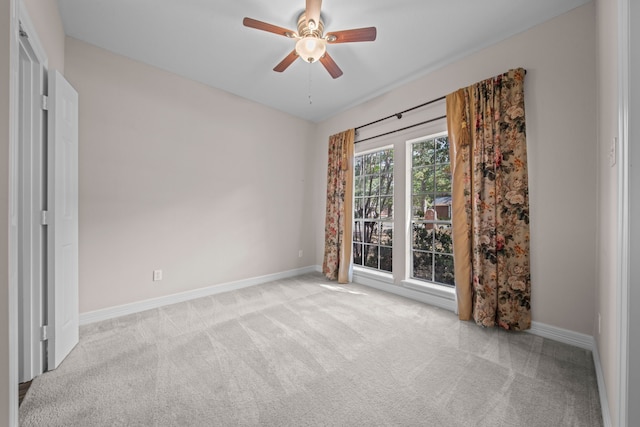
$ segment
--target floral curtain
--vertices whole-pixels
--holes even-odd
[[[325,247],[323,265],[323,272],[327,278],[343,283],[349,283],[349,275],[352,259],[352,251],[351,240],[353,216],[353,167],[355,130],[351,129],[344,132],[333,135],[329,138],[327,184],[327,195],[325,229]]]
[[[472,316],[477,324],[484,326],[499,326],[506,329],[521,330],[531,328],[530,302],[531,284],[529,254],[529,214],[525,116],[523,87],[525,71],[520,68],[459,90],[447,96],[447,115],[453,176],[453,239],[455,263],[455,275],[460,320],[469,320]]]

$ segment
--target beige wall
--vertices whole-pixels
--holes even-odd
[[[10,389],[17,386],[10,381],[9,348],[9,297],[8,293],[9,287],[8,255],[9,239],[8,235],[9,175],[9,152],[10,88],[10,15],[10,0],[0,0],[0,208],[0,268],[0,426],[9,426],[9,410],[11,403],[9,397]]]
[[[371,121],[446,94],[459,88],[519,66],[528,69],[525,87],[530,183],[531,218],[532,320],[589,335],[593,334],[593,310],[595,305],[596,147],[595,5],[590,3],[500,43],[476,53],[321,123],[317,132],[315,173],[316,179],[316,263],[322,263],[326,178],[327,138],[333,133]],[[439,107],[424,113],[423,120],[437,115],[443,108]],[[394,119],[390,126],[403,127],[408,121],[399,122]],[[403,187],[397,186],[395,192],[404,191]]]
[[[71,38],[67,38],[65,69],[67,78],[79,93],[79,205],[80,313],[247,278],[308,266],[314,261],[306,173],[309,142],[313,127],[310,123],[224,92],[185,79]],[[153,269],[163,269],[164,278],[161,282],[152,282]],[[304,257],[298,258],[298,249],[303,249]]]
[[[598,349],[605,381],[610,413],[613,425],[618,425],[617,418],[618,387],[617,370],[619,356],[617,336],[618,322],[616,309],[617,293],[616,283],[617,279],[617,182],[618,164],[612,167],[609,162],[609,152],[612,139],[618,136],[618,87],[617,69],[618,57],[617,53],[618,21],[616,0],[598,0],[596,4],[597,10],[597,47],[598,59],[597,63],[598,79],[598,162],[597,173],[598,177],[597,238],[597,271],[596,304],[594,316],[597,322],[598,312],[601,317],[601,330],[599,334],[596,322],[593,333]]]
[[[65,40],[64,30],[56,0],[22,0],[31,21],[35,27],[40,41],[48,57],[48,68],[55,69],[64,74],[64,62]]]

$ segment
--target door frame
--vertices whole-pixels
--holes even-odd
[[[9,347],[9,408],[8,418],[9,426],[18,426],[18,359],[19,355],[18,342],[18,276],[17,272],[18,230],[17,200],[18,186],[18,173],[17,169],[19,113],[18,109],[19,79],[19,15],[21,7],[21,0],[9,0],[10,22],[9,35],[10,45],[9,62],[10,66],[9,99],[10,108],[9,115],[9,223],[8,238],[9,242],[8,279],[8,285]]]
[[[640,8],[637,3],[630,0],[618,0],[618,127],[620,148],[618,158],[620,165],[618,172],[618,258],[617,298],[616,305],[618,316],[618,399],[617,406],[618,424],[622,427],[628,427],[637,418],[639,409],[630,402],[636,402],[640,392],[640,325],[640,292],[637,286],[640,275],[639,256],[640,227],[631,218],[637,218],[640,211],[640,201],[637,191],[630,191],[640,186],[640,175],[637,167],[640,163],[640,148],[639,144],[640,126],[629,118],[636,115],[640,106],[640,91],[637,85],[631,85],[631,76],[640,68],[640,54],[638,48],[640,41],[640,30],[631,26],[640,15]]]
[[[20,73],[18,78],[19,90],[19,109],[18,116],[20,128],[18,132],[18,187],[22,194],[18,194],[18,211],[19,217],[18,234],[18,269],[19,329],[18,333],[19,351],[19,382],[28,381],[41,374],[46,370],[46,342],[42,340],[41,331],[46,322],[47,251],[46,240],[47,236],[45,227],[42,223],[41,212],[47,208],[46,165],[46,145],[47,133],[46,118],[42,105],[42,95],[46,93],[46,84],[48,61],[33,25],[25,9],[21,7],[19,17],[19,56],[24,51],[29,60],[27,73]],[[31,79],[31,91],[26,98],[22,92],[23,84],[26,79]]]

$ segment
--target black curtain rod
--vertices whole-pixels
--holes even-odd
[[[430,123],[439,120],[443,119],[447,117],[446,115],[438,117],[418,123],[414,124],[401,128],[391,131],[370,137],[357,141],[354,143],[358,143],[366,141],[380,137],[388,135],[405,130],[418,126]]]
[[[392,115],[385,117],[363,125],[359,126],[354,129],[357,135],[358,130],[371,125],[387,120],[394,117],[401,119],[403,114],[439,101],[446,99],[446,96],[442,96],[432,100],[408,109]],[[362,142],[404,130],[417,126],[424,124],[426,124],[439,119],[446,118],[446,116],[442,116],[433,119],[411,125],[403,128],[388,132],[361,140],[354,142],[357,143]],[[525,75],[527,74],[526,68],[524,71]]]
[[[400,112],[380,119],[374,121],[357,127],[355,129],[356,133],[360,129],[386,120],[395,117],[401,119],[403,114],[414,110],[431,104],[445,99],[447,96],[443,96],[432,100],[416,106]]]

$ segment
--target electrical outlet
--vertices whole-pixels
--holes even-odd
[[[163,276],[162,274],[162,270],[154,270],[153,273],[153,281],[161,281]]]
[[[300,249],[298,254],[299,258],[302,258],[303,256],[303,251],[304,250]]]

